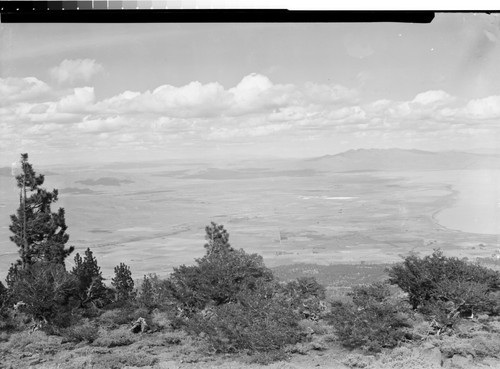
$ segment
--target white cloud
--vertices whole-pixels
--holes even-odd
[[[5,105],[17,102],[27,102],[46,97],[51,90],[49,86],[44,82],[34,77],[18,78],[12,78],[0,78],[0,105]]]
[[[309,83],[303,88],[289,84],[273,84],[268,77],[253,73],[246,76],[234,87],[226,89],[217,82],[202,84],[196,81],[180,87],[165,85],[160,86],[154,90],[142,93],[138,92],[127,91],[98,103],[96,109],[114,114],[127,114],[148,113],[161,114],[165,116],[183,118],[206,117],[233,117],[257,114],[275,113],[280,110],[284,111],[288,108],[301,108],[311,104],[320,105],[328,105],[345,103],[355,98],[357,94],[354,90],[338,85],[322,85]]]
[[[485,119],[493,119],[500,118],[500,94],[495,96],[491,96],[480,99],[476,99],[471,101],[463,108],[461,112],[468,118]]]
[[[173,117],[191,117],[215,115],[221,110],[227,107],[225,104],[227,103],[226,93],[221,85],[217,83],[211,83],[204,85],[198,82],[192,82],[185,86],[177,87],[167,85],[163,85],[157,88],[153,91],[147,91],[143,93],[128,91],[105,100],[97,104],[97,109],[115,113],[149,113],[162,114]]]
[[[431,105],[444,104],[451,101],[452,97],[444,91],[440,90],[433,90],[420,93],[412,100],[412,103],[423,105]]]
[[[222,127],[212,126],[207,138],[212,140],[223,139],[244,138],[264,136],[290,129],[293,126],[290,124],[280,123],[282,124],[271,124],[251,126],[235,127]]]
[[[238,116],[250,114],[262,114],[270,112],[281,107],[291,106],[295,103],[298,91],[294,85],[287,85],[273,84],[268,77],[259,74],[253,73],[246,76],[234,87],[227,90],[228,94],[228,109],[222,113],[222,115],[231,116]]]
[[[367,116],[365,111],[361,107],[357,106],[352,106],[348,107],[345,107],[338,109],[330,111],[327,116],[328,118],[336,121],[340,121],[344,123],[353,122],[357,122],[364,121]]]
[[[439,137],[460,137],[463,143],[468,138],[494,137],[497,130],[494,120],[500,118],[500,95],[469,101],[460,100],[443,91],[425,91],[405,101],[387,100],[363,101],[361,92],[334,84],[307,83],[303,85],[275,84],[268,77],[258,74],[249,74],[233,87],[227,88],[216,82],[209,83],[191,82],[183,86],[162,85],[155,89],[143,92],[125,91],[110,98],[97,102],[94,87],[80,87],[55,90],[36,78],[0,80],[0,91],[11,96],[10,104],[0,107],[0,119],[1,145],[19,147],[21,141],[32,140],[41,147],[62,147],[70,142],[79,147],[98,150],[110,148],[144,148],[160,150],[166,147],[176,147],[189,144],[193,147],[209,147],[215,141],[222,146],[232,144],[251,145],[266,142],[297,142],[307,137],[307,145],[314,145],[315,140],[325,142],[329,139],[341,140],[352,137],[386,145],[381,140],[425,142],[437,141]],[[40,100],[46,91],[49,99]]]
[[[54,123],[44,123],[42,124],[37,124],[28,128],[26,131],[28,134],[37,135],[42,135],[51,134],[58,131],[64,130],[65,128],[63,125]]]
[[[77,123],[75,126],[77,130],[83,133],[101,133],[117,131],[126,127],[125,122],[119,117],[115,116],[115,117],[100,118],[90,119],[84,119],[81,123]]]
[[[335,84],[331,85],[327,85],[312,83],[306,83],[304,93],[310,103],[317,104],[333,104],[346,103],[355,100],[358,94],[356,90],[347,88],[343,86]]]
[[[76,88],[73,90],[73,94],[66,96],[60,100],[57,104],[56,108],[58,112],[67,113],[73,113],[84,112],[90,109],[93,104],[95,99],[94,88],[92,87],[84,87],[82,88]]]
[[[51,75],[59,84],[68,83],[73,83],[79,81],[88,82],[92,76],[104,70],[103,66],[92,59],[65,59],[57,66],[49,70]]]

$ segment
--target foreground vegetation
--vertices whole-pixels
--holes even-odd
[[[217,360],[239,360],[240,365],[251,363],[267,364],[293,356],[319,353],[334,367],[423,367],[442,366],[471,368],[476,363],[500,358],[500,276],[498,272],[464,260],[446,256],[438,250],[426,257],[408,256],[401,263],[387,267],[385,277],[371,283],[361,283],[334,295],[313,276],[278,279],[273,271],[265,266],[262,257],[233,247],[229,241],[229,234],[222,225],[212,223],[206,227],[205,255],[189,266],[181,265],[165,280],[153,274],[144,276],[140,283],[134,282],[130,268],[123,263],[116,265],[110,286],[105,284],[97,260],[90,249],[75,255],[73,270],[66,270],[65,260],[74,250],[65,246],[69,239],[62,209],[55,213],[51,213],[51,204],[57,201],[57,190],[49,192],[42,188],[43,176],[35,173],[25,153],[21,159],[22,171],[16,178],[20,189],[20,207],[11,220],[12,241],[18,246],[20,258],[9,270],[6,287],[0,283],[0,351],[4,367],[31,366],[77,368],[161,367],[162,363],[172,362],[204,367]]]

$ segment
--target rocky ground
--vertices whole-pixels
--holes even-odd
[[[1,359],[0,368],[56,368],[79,369],[89,368],[100,369],[129,368],[187,369],[216,368],[220,369],[239,368],[253,369],[266,367],[270,369],[317,368],[348,369],[348,368],[391,369],[403,368],[408,369],[454,368],[461,369],[500,368],[500,319],[483,318],[465,321],[457,327],[454,335],[428,336],[420,341],[404,344],[399,347],[373,355],[369,355],[362,352],[343,348],[325,324],[311,324],[307,341],[287,348],[286,355],[273,362],[271,356],[264,354],[248,355],[250,354],[224,355],[212,353],[203,338],[192,338],[182,332],[168,330],[160,332],[132,334],[128,326],[122,326],[110,331],[100,330],[99,336],[93,343],[83,342],[78,343],[66,342],[61,336],[50,336],[38,330],[32,333],[27,331],[10,334],[3,333],[1,337],[0,350]]]

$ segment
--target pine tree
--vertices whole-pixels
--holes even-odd
[[[204,246],[207,250],[207,256],[213,253],[217,253],[223,251],[234,251],[229,242],[229,233],[225,230],[223,225],[220,225],[212,221],[211,224],[205,228],[206,234],[205,238],[207,242]]]
[[[14,274],[18,268],[25,269],[38,261],[51,262],[64,265],[65,258],[73,251],[75,247],[64,248],[70,236],[66,233],[65,213],[62,207],[55,213],[51,211],[51,204],[57,202],[59,192],[55,189],[50,192],[40,187],[44,182],[44,175],[40,174],[37,175],[32,166],[28,161],[28,154],[21,154],[21,173],[16,176],[17,185],[20,189],[20,205],[16,214],[10,216],[12,223],[9,228],[14,235],[9,238],[19,247],[20,259],[11,268],[10,274]]]
[[[151,276],[147,277],[149,276],[144,275],[143,281],[141,286],[140,293],[137,300],[143,306],[149,309],[153,309],[155,305],[155,301],[153,293],[153,286],[151,280]]]
[[[134,282],[132,278],[130,269],[125,263],[121,263],[114,268],[115,276],[112,280],[112,285],[116,292],[116,302],[128,302],[134,299]]]
[[[100,268],[97,264],[97,261],[89,247],[87,249],[83,260],[78,252],[74,258],[75,264],[71,272],[78,280],[78,290],[77,295],[80,301],[80,306],[83,307],[88,303],[92,303],[96,305],[103,305],[106,295],[106,288],[103,283],[103,279]]]

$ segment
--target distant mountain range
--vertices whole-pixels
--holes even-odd
[[[187,161],[182,170],[157,172],[156,175],[183,178],[214,179],[235,179],[258,178],[289,176],[311,176],[318,172],[326,171],[331,172],[401,171],[432,171],[478,169],[491,169],[500,170],[500,155],[478,154],[454,151],[436,152],[417,150],[394,149],[361,149],[351,150],[333,155],[329,155],[308,159],[249,160],[235,163],[226,167],[214,167],[214,163],[196,163]],[[133,182],[129,180],[107,177],[102,177],[96,179],[90,178],[83,180],[76,181],[76,183],[93,186],[118,186]],[[11,177],[11,167],[0,167],[0,177]],[[131,163],[129,168],[126,163],[121,163],[116,167],[120,170],[133,169],[137,167],[137,163]],[[149,166],[142,166],[151,168],[159,166],[158,161]],[[171,163],[165,161],[162,165],[168,168]],[[46,176],[57,173],[45,171]],[[181,164],[175,162],[176,168]],[[108,169],[107,164],[103,163],[104,167]],[[117,164],[112,162],[111,166]]]
[[[500,169],[500,156],[450,151],[444,152],[433,152],[418,150],[388,149],[359,149],[348,151],[334,155],[329,155],[305,160],[304,165],[311,169],[344,172],[367,171],[388,171],[441,170],[489,169]]]

